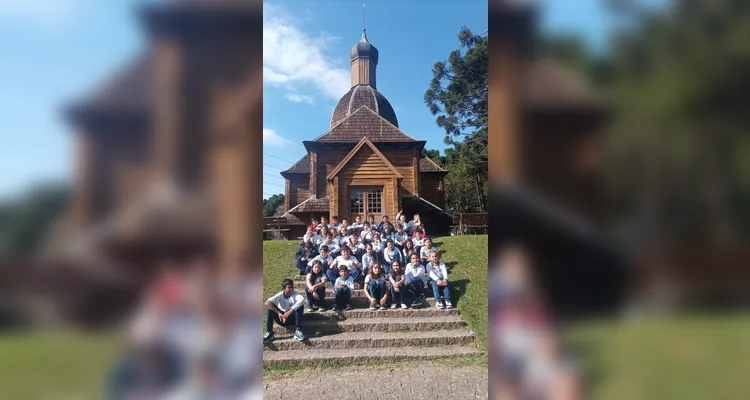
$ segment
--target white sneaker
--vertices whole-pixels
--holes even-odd
[[[436,301],[436,308],[441,309],[445,308],[444,307],[443,303],[438,299]]]
[[[393,303],[390,307],[391,309],[395,309],[397,306],[397,304]]]
[[[448,309],[452,309],[453,307],[452,303],[448,301],[446,301],[446,307],[444,308]]]
[[[372,304],[370,304],[369,309],[371,310],[375,310],[376,308],[376,306]]]
[[[400,304],[402,305],[400,305],[402,309],[407,309],[408,307],[406,304],[402,303]]]

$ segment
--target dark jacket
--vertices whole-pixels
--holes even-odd
[[[295,257],[297,261],[301,261],[299,260],[304,257],[308,261],[313,258],[317,256],[319,253],[315,248],[316,247],[311,248],[309,253],[307,253],[305,247],[304,249],[304,245],[301,245],[295,254]]]

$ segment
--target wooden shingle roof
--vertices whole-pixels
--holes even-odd
[[[306,154],[294,164],[286,170],[281,172],[282,175],[287,174],[310,174],[310,159],[309,154]]]
[[[392,124],[367,106],[363,105],[328,131],[320,136],[314,139],[314,142],[330,142],[357,143],[365,137],[374,142],[392,142],[419,143],[420,141],[408,135]]]
[[[328,213],[330,210],[329,200],[328,196],[323,198],[311,198],[302,202],[288,211],[290,213],[305,213],[309,212],[324,213]]]

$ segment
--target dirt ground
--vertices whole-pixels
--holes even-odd
[[[303,399],[324,398],[347,399],[450,399],[488,399],[488,375],[486,366],[468,365],[450,365],[438,362],[412,362],[393,365],[361,366],[341,367],[326,369],[303,370],[281,374],[273,373],[264,375],[264,399]]]

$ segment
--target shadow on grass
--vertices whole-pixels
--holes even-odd
[[[458,304],[462,295],[466,293],[467,286],[471,281],[468,279],[461,279],[459,280],[454,280],[450,281],[452,302],[455,307]]]

